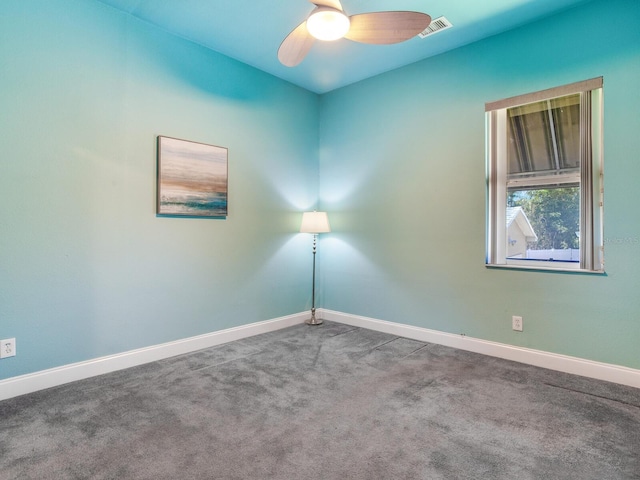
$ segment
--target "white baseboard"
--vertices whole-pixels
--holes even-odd
[[[79,380],[183,354],[303,323],[308,317],[308,312],[296,314],[157,345],[14,377],[0,381],[0,400],[6,399]],[[319,318],[417,340],[446,346],[563,372],[640,388],[640,370],[573,357],[499,343],[402,324],[323,309],[317,309]]]
[[[184,339],[81,362],[14,377],[4,380],[0,380],[0,400],[6,399],[75,381],[179,355],[249,337],[277,330],[302,323],[308,318],[308,312],[292,315],[232,328]]]
[[[640,370],[568,356],[494,342],[407,325],[323,309],[318,309],[318,317],[327,320],[378,331],[424,342],[433,343],[491,356],[563,372],[640,388]]]

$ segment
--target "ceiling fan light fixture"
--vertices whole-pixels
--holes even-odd
[[[306,24],[309,33],[318,40],[331,41],[343,38],[349,30],[350,26],[350,21],[347,15],[336,9],[325,7],[318,7],[308,18]]]

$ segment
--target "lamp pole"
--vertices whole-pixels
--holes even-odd
[[[313,235],[313,263],[312,286],[312,302],[311,315],[310,319],[306,319],[306,323],[310,325],[318,325],[323,323],[323,319],[316,319],[315,312],[315,280],[316,262],[317,240],[317,235],[315,232]]]

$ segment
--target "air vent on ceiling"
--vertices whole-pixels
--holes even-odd
[[[444,16],[439,17],[439,18],[432,20],[428,27],[425,30],[418,34],[419,38],[424,38],[449,28],[453,26]]]

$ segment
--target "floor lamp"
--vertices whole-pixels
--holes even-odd
[[[316,319],[315,312],[315,270],[317,243],[317,234],[330,232],[330,228],[326,212],[304,212],[300,232],[303,233],[309,233],[313,234],[313,266],[312,289],[312,300],[311,317],[305,322],[310,325],[319,325],[323,323],[323,319]]]

